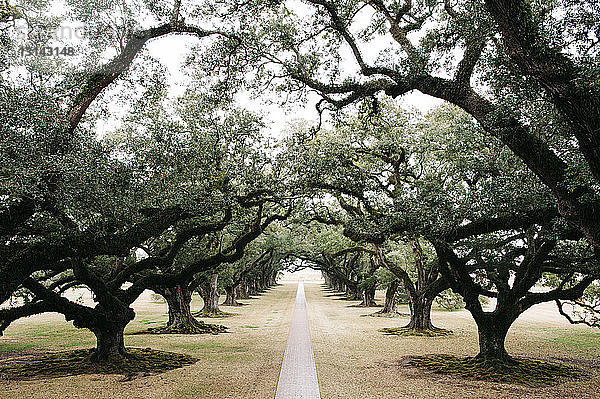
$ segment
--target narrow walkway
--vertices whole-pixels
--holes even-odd
[[[319,390],[313,351],[307,315],[305,294],[303,282],[299,282],[289,335],[276,391],[275,399],[320,399],[320,394]]]

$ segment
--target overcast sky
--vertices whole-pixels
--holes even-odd
[[[199,39],[193,37],[172,35],[151,41],[147,45],[150,55],[159,60],[167,69],[171,96],[175,97],[182,94],[189,83],[189,78],[183,71],[183,65],[193,46]],[[315,106],[319,99],[318,94],[313,94],[306,104],[283,108],[275,104],[267,103],[268,98],[260,99],[253,98],[247,93],[241,93],[238,97],[240,105],[252,111],[259,112],[264,116],[270,135],[279,136],[285,131],[288,123],[296,119],[301,119],[311,121],[316,124],[318,116]],[[116,96],[111,97],[110,93],[117,93],[124,89],[118,81],[107,90],[107,94],[99,101],[109,102],[110,117],[96,124],[97,134],[101,136],[118,128],[121,119],[129,110],[128,104],[120,104]],[[411,92],[395,100],[402,107],[408,109],[415,109],[424,113],[441,104],[441,100],[416,92]],[[363,56],[368,63],[374,63],[379,56],[380,52],[391,45],[391,39],[383,37],[379,40],[369,43],[363,50]],[[341,57],[345,61],[341,69],[344,76],[355,76],[358,72],[358,68],[349,48],[341,48]],[[310,12],[310,8],[297,0],[288,0],[288,4],[300,15]],[[353,29],[360,29],[362,25],[367,25],[371,19],[369,12],[365,7],[365,11],[357,16],[358,23]],[[56,0],[54,13],[61,14],[66,10],[62,0]],[[83,39],[76,37],[66,40],[62,36],[61,45],[69,45]],[[68,33],[84,26],[79,23],[67,23],[69,29]],[[409,38],[417,40],[417,36]],[[107,54],[108,58],[112,56]]]
[[[197,39],[184,36],[168,36],[148,43],[148,49],[151,55],[160,61],[168,69],[172,96],[182,94],[187,85],[188,78],[183,72],[183,64],[193,44]],[[269,133],[278,137],[288,123],[296,119],[302,119],[317,122],[318,117],[315,106],[319,99],[318,95],[314,94],[305,105],[300,104],[292,109],[283,109],[275,104],[268,104],[264,101],[253,99],[246,93],[242,93],[238,97],[240,104],[250,110],[263,113],[269,126]],[[396,100],[403,108],[417,110],[424,113],[441,104],[442,100],[414,91]],[[354,60],[348,54],[344,57],[349,63],[354,64]],[[373,54],[379,51],[374,49]]]

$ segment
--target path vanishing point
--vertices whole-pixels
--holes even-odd
[[[289,335],[284,355],[276,392],[275,399],[320,399],[320,395],[313,350],[308,321],[306,305],[306,301],[303,282],[299,282]]]

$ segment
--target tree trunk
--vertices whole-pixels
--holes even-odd
[[[128,307],[121,307],[116,305],[106,306],[99,304],[95,309],[99,316],[95,323],[90,329],[96,337],[97,341],[97,345],[92,357],[92,361],[102,363],[116,362],[123,359],[126,354],[124,343],[124,329],[129,322],[134,319],[135,315],[134,311]],[[109,313],[103,310],[109,308]]]
[[[250,297],[249,293],[248,292],[248,288],[247,283],[242,283],[239,287],[239,289],[237,297],[238,297],[241,299],[249,299]]]
[[[263,292],[268,288],[268,286],[267,277],[265,272],[263,269],[260,280],[259,279],[260,285],[260,291]]]
[[[358,288],[354,287],[350,288],[350,295],[348,295],[349,299],[352,300],[363,300],[363,294]]]
[[[321,272],[322,274],[323,279],[326,286],[333,289],[333,287],[332,282],[327,273]]]
[[[411,319],[406,328],[411,330],[422,331],[430,330],[434,331],[439,329],[434,327],[431,321],[431,308],[433,303],[433,299],[427,298],[421,295],[415,296],[409,294],[409,306],[411,315]]]
[[[106,363],[118,361],[126,355],[124,344],[124,329],[127,323],[100,323],[102,324],[92,329],[92,331],[96,337],[97,341],[97,345],[94,353],[92,357],[93,362]]]
[[[214,314],[220,312],[219,305],[219,299],[220,295],[218,289],[218,273],[212,273],[210,280],[210,284],[207,290],[202,290],[203,295],[202,295],[204,302],[204,306],[201,313],[209,313]]]
[[[179,286],[175,286],[177,287],[164,289],[161,294],[165,299],[168,305],[168,311],[169,319],[166,327],[172,327],[177,328],[186,325],[188,320],[194,318],[191,314],[191,293],[185,287]]]
[[[251,280],[249,283],[248,292],[249,296],[254,296],[258,295],[257,286],[256,280]]]
[[[369,288],[362,291],[362,301],[360,305],[358,306],[367,307],[372,307],[376,306],[376,303],[374,299],[375,295],[375,289],[373,288]]]
[[[157,334],[191,334],[214,333],[225,331],[223,326],[207,324],[196,319],[191,312],[191,307],[192,293],[186,284],[169,288],[157,290],[160,295],[164,297],[168,305],[169,320],[165,327],[153,328],[149,329],[149,332]]]
[[[168,306],[169,320],[167,324],[167,329],[183,333],[193,333],[203,328],[203,324],[195,319],[191,312],[191,305],[192,295],[187,287],[177,286],[175,288],[165,289],[163,295],[167,302]]]
[[[386,296],[384,306],[382,310],[376,313],[387,315],[393,315],[398,313],[397,308],[396,297],[396,293],[399,286],[399,281],[395,280],[390,283],[390,284],[386,291]]]
[[[241,306],[241,304],[237,302],[237,293],[239,288],[239,284],[238,286],[229,286],[225,288],[226,294],[226,299],[224,303],[224,305],[229,306]]]
[[[482,315],[474,316],[478,329],[479,343],[480,352],[475,358],[485,361],[494,361],[509,362],[513,360],[505,349],[505,341],[509,330],[514,320],[506,315],[490,313],[487,312]]]

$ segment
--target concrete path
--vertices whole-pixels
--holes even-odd
[[[299,282],[289,335],[276,391],[275,399],[320,399],[320,395],[312,345],[307,315],[305,294],[303,282]]]

